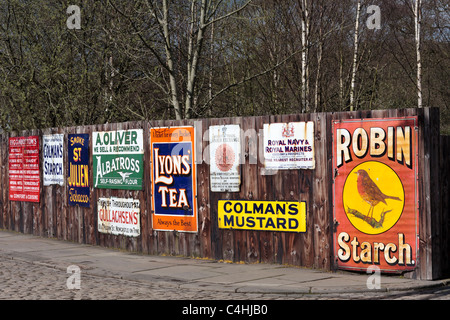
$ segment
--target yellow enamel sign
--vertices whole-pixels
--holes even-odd
[[[273,231],[296,232],[306,232],[306,202],[274,201],[252,201],[230,200],[218,200],[218,207],[219,228],[226,229],[239,229],[252,230]]]

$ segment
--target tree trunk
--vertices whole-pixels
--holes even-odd
[[[199,58],[202,47],[203,42],[204,32],[206,28],[206,18],[207,2],[206,0],[202,0],[200,11],[200,15],[199,26],[197,33],[197,37],[194,42],[193,36],[190,37],[189,49],[188,54],[188,75],[186,91],[187,91],[185,105],[185,111],[184,115],[185,119],[190,118],[190,113],[192,109],[194,100],[194,89]],[[192,14],[192,18],[194,18],[194,14],[195,6],[194,1],[192,1],[191,9]]]
[[[307,0],[302,0],[301,5],[301,25],[302,29],[301,33],[302,55],[301,54],[302,72],[301,78],[302,88],[301,94],[302,98],[302,112],[309,112],[309,104],[308,97],[309,93],[308,68],[307,62],[308,58],[308,50],[309,52],[308,44],[309,34],[308,36],[309,28],[309,17]]]
[[[420,38],[421,16],[421,0],[415,0],[415,7],[414,11],[415,19],[415,38],[416,48],[417,70],[417,77],[416,75],[418,106],[418,108],[422,108],[422,74],[420,44]]]
[[[182,112],[181,107],[179,103],[177,86],[174,71],[172,56],[172,52],[170,38],[168,23],[168,11],[167,0],[163,0],[163,18],[160,22],[162,25],[165,43],[166,63],[167,68],[169,73],[170,93],[171,104],[173,105],[175,112],[176,119],[178,120],[182,119]]]
[[[362,1],[358,0],[357,4],[356,19],[355,23],[354,42],[354,54],[353,58],[352,75],[351,81],[350,96],[350,111],[354,111],[355,109],[355,90],[356,74],[357,70],[358,48],[358,34],[359,24],[360,12],[361,2]]]
[[[319,85],[321,68],[322,60],[322,55],[324,43],[323,34],[323,9],[324,11],[323,5],[320,6],[319,27],[319,41],[317,51],[317,68],[315,81],[314,112],[317,112],[319,107]]]

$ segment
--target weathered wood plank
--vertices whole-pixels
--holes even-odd
[[[53,234],[52,230],[53,222],[53,214],[57,209],[53,207],[55,203],[55,198],[53,185],[48,186],[44,186],[43,178],[41,180],[41,187],[40,204],[42,212],[45,216],[43,219],[43,227],[45,235],[51,237]],[[43,159],[43,135],[50,135],[54,133],[52,128],[42,130],[42,136],[40,139],[40,147],[41,151],[40,154],[40,158]],[[41,159],[42,163],[40,165],[41,177],[43,177],[43,162]]]
[[[151,190],[150,167],[150,126],[149,122],[145,121],[144,120],[143,124],[143,134],[144,154],[143,173],[144,175],[143,180],[143,190],[140,194],[139,199],[141,203],[141,238],[142,252],[145,253],[150,254],[153,252],[151,222]]]
[[[38,152],[39,161],[40,188],[39,192],[40,202],[31,203],[31,214],[29,226],[33,235],[40,236],[44,236],[44,232],[45,222],[46,217],[45,212],[42,207],[43,197],[43,162],[42,158],[43,150],[43,145],[42,134],[41,130],[33,129],[30,135],[39,137],[39,154]]]
[[[65,166],[64,167],[64,187],[60,188],[61,192],[61,200],[62,206],[57,212],[57,239],[68,240],[67,233],[67,229],[69,209],[68,202],[68,184],[67,177],[69,176],[68,153],[68,147],[69,143],[68,140],[68,136],[71,132],[71,128],[66,128],[63,130],[64,136],[64,149],[65,151],[63,157]]]
[[[84,133],[88,133],[90,137],[89,142],[89,151],[90,149],[89,163],[90,173],[89,171],[90,191],[90,202],[91,204],[89,208],[83,208],[83,230],[83,243],[94,245],[98,244],[96,235],[98,227],[97,226],[98,221],[97,216],[97,205],[96,188],[93,187],[94,175],[95,168],[93,166],[93,162],[92,147],[94,142],[92,140],[92,134],[95,130],[95,126],[85,126],[83,132]]]
[[[265,169],[264,161],[263,138],[263,125],[270,122],[270,116],[260,116],[255,119],[255,127],[258,139],[257,144],[258,149],[257,154],[258,157],[256,166],[257,168],[257,174],[258,194],[255,200],[269,201],[274,199],[273,194],[273,173]],[[268,231],[259,231],[258,234],[259,234],[260,262],[267,263],[275,263],[274,236],[273,238],[274,232]]]
[[[426,108],[424,111],[424,126],[427,131],[425,139],[428,139],[428,143],[425,144],[424,179],[426,190],[423,200],[429,211],[425,214],[430,217],[429,228],[429,233],[427,238],[431,240],[431,245],[428,245],[427,253],[430,260],[428,263],[426,272],[426,278],[431,280],[439,277],[442,273],[440,261],[440,256],[445,253],[441,251],[443,244],[440,229],[443,223],[443,219],[441,214],[440,205],[441,192],[440,188],[433,188],[433,186],[440,186],[439,157],[440,153],[439,118],[439,109],[435,108]]]
[[[241,142],[240,147],[240,152],[241,156],[239,161],[242,165],[240,166],[241,180],[240,192],[226,192],[229,194],[229,198],[235,200],[248,200],[248,192],[252,189],[251,184],[252,183],[246,180],[251,177],[246,175],[250,172],[249,165],[243,161],[245,152],[245,144],[242,133],[244,128],[243,118],[239,117],[231,118],[227,123],[222,122],[221,124],[228,124],[239,125],[240,131],[240,138]],[[243,262],[247,262],[247,236],[250,231],[244,230],[233,230],[230,236],[228,244],[232,244],[233,248],[232,250],[234,254],[233,261],[238,262],[242,261]],[[246,190],[246,186],[249,186],[250,190]]]
[[[198,212],[199,234],[199,247],[200,245],[198,256],[205,258],[209,258],[213,257],[211,239],[211,208],[209,188],[210,182],[209,155],[207,148],[209,144],[208,137],[205,137],[205,133],[207,134],[209,123],[208,119],[198,120],[196,127],[196,134],[197,146],[196,150],[197,168],[197,200]]]
[[[247,200],[259,200],[258,179],[258,166],[257,162],[258,154],[258,138],[256,129],[256,119],[253,117],[242,118],[241,133],[241,160],[240,164],[241,180],[241,195]],[[246,250],[245,254],[246,262],[253,263],[260,262],[261,254],[259,232],[251,230],[246,232]]]
[[[440,210],[442,217],[441,231],[440,235],[442,236],[441,251],[440,258],[441,256],[442,275],[439,277],[445,278],[450,275],[450,256],[447,254],[450,250],[450,197],[448,196],[450,193],[450,169],[448,164],[450,163],[450,153],[447,151],[450,150],[450,136],[440,136],[440,162],[441,188],[440,186],[441,194]]]
[[[332,200],[331,188],[332,186],[331,158],[327,155],[332,154],[331,149],[331,144],[327,143],[332,135],[327,136],[327,132],[331,132],[331,123],[325,113],[313,114],[313,119],[315,123],[314,133],[315,137],[314,141],[315,155],[315,170],[313,170],[312,182],[314,191],[312,207],[315,219],[314,223],[314,249],[315,255],[314,267],[326,270],[330,268],[331,250],[331,234]]]
[[[61,230],[62,226],[62,217],[64,216],[67,209],[67,188],[66,190],[67,183],[66,178],[68,175],[68,161],[67,156],[68,144],[67,140],[68,138],[66,132],[64,128],[57,128],[56,133],[63,134],[63,162],[64,182],[63,186],[56,186],[54,194],[55,204],[56,208],[52,213],[53,220],[51,226],[51,231],[49,231],[49,237],[56,237],[60,239],[62,234]]]
[[[275,262],[280,263],[278,264],[286,263],[285,256],[285,248],[284,244],[285,240],[285,234],[278,232],[273,232],[273,239],[274,243],[273,244],[274,248]],[[273,176],[273,181],[272,200],[276,201],[279,200],[284,200],[283,189],[284,184],[283,177],[283,172],[279,169]],[[278,123],[283,122],[283,118],[280,114],[276,116],[270,116],[270,123]]]
[[[226,230],[218,228],[218,201],[228,199],[236,199],[236,194],[229,192],[210,192],[212,221],[213,231],[213,237],[212,241],[215,245],[216,255],[216,259],[222,259],[226,261],[235,261],[235,255],[234,240],[234,232],[231,230],[226,229]],[[230,123],[224,119],[210,119],[210,126],[217,125],[222,125]]]

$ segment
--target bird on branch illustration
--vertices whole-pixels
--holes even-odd
[[[387,206],[386,199],[396,200],[401,201],[401,199],[397,197],[393,196],[389,196],[383,193],[375,183],[369,176],[365,170],[361,169],[354,173],[358,175],[357,180],[357,188],[358,192],[362,198],[362,199],[366,201],[370,206],[369,210],[366,216],[373,218],[373,213],[374,207],[381,202]]]

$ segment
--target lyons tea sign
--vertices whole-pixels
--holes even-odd
[[[153,229],[158,230],[165,230],[185,232],[197,232],[196,182],[195,147],[194,127],[187,126],[185,127],[175,127],[151,128],[150,132],[151,152],[152,207],[153,213],[152,219]]]
[[[334,183],[333,191],[335,231],[334,236],[334,253],[339,268],[358,270],[364,269],[375,264],[382,270],[388,272],[398,272],[415,269],[418,249],[418,206],[417,167],[417,117],[403,117],[398,118],[337,120],[333,122],[333,161]]]

